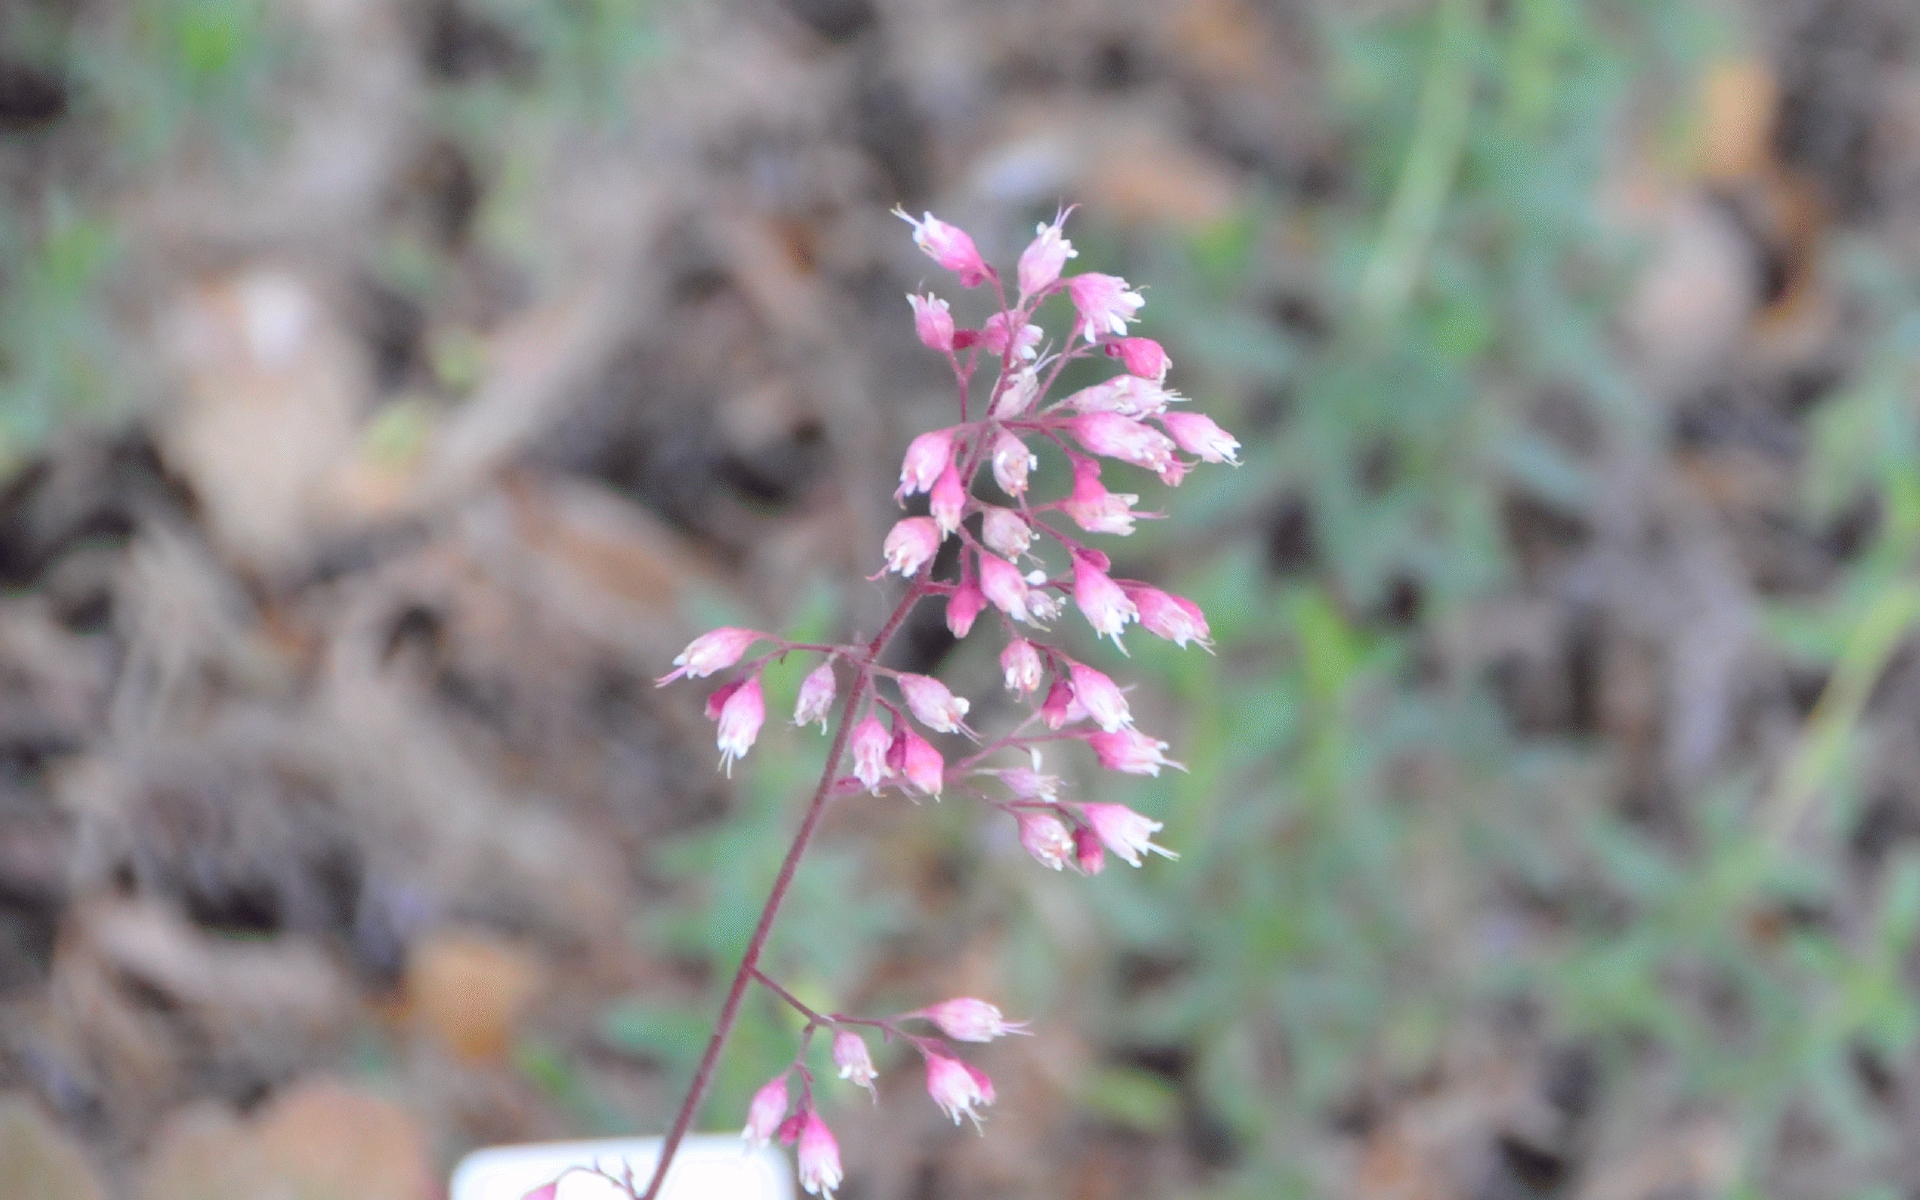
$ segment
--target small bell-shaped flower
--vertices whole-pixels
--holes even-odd
[[[761,1087],[750,1101],[747,1123],[741,1135],[751,1146],[765,1146],[775,1134],[786,1117],[789,1101],[787,1073],[783,1071]]]
[[[995,437],[990,457],[991,468],[996,484],[1009,496],[1019,497],[1026,492],[1029,472],[1038,465],[1038,459],[1021,439],[1010,431],[1002,429]]]
[[[1105,851],[1097,834],[1090,827],[1080,826],[1073,831],[1074,858],[1073,865],[1080,874],[1088,876],[1097,875],[1104,869]]]
[[[947,301],[930,295],[924,296],[909,293],[908,298],[913,310],[917,337],[929,348],[942,353],[950,353],[954,350],[955,327]]]
[[[1112,732],[1133,723],[1129,708],[1124,695],[1107,675],[1081,663],[1073,663],[1070,670],[1073,695],[1091,718],[1105,731]]]
[[[804,679],[798,693],[793,720],[795,726],[803,726],[818,721],[824,734],[837,687],[832,660],[830,659],[815,667]]]
[[[996,1005],[977,999],[964,997],[947,1000],[920,1010],[916,1015],[925,1017],[949,1037],[959,1041],[985,1043],[1010,1034],[1025,1034],[1027,1022],[1007,1022]]]
[[[967,494],[955,464],[950,460],[931,488],[929,512],[942,535],[952,534],[958,529],[964,516]]]
[[[993,1086],[986,1074],[961,1061],[935,1052],[925,1051],[928,1090],[935,1103],[958,1124],[962,1116],[969,1117],[979,1129],[982,1121],[977,1108],[993,1104],[995,1098]]]
[[[981,553],[978,557],[980,588],[989,601],[1014,620],[1029,623],[1033,621],[1029,607],[1029,586],[1016,567],[993,554]]]
[[[976,585],[970,582],[959,584],[948,599],[945,615],[947,627],[954,638],[963,639],[968,635],[978,615],[986,606],[986,598]]]
[[[979,285],[993,276],[994,272],[983,260],[970,236],[963,231],[926,213],[918,221],[896,206],[893,213],[914,228],[913,238],[919,248],[943,267],[956,273],[962,286],[969,288]]]
[[[1096,455],[1113,458],[1160,473],[1173,461],[1175,444],[1170,438],[1149,426],[1117,413],[1097,412],[1082,414],[1068,422],[1067,428],[1088,451]]]
[[[1157,384],[1162,382],[1170,366],[1170,361],[1161,345],[1152,339],[1140,337],[1126,337],[1107,344],[1105,350],[1110,357],[1118,357],[1132,376],[1152,381]]]
[[[767,636],[756,631],[731,627],[722,627],[703,634],[693,640],[673,661],[675,670],[657,679],[656,686],[663,686],[681,678],[700,678],[734,665],[752,643]]]
[[[1064,824],[1049,812],[1021,812],[1018,816],[1019,839],[1022,846],[1037,862],[1059,872],[1074,856],[1073,839]]]
[[[1037,689],[1043,676],[1043,665],[1039,655],[1031,643],[1023,639],[1013,639],[1003,650],[999,659],[1006,687],[1017,694],[1026,695]]]
[[[1209,463],[1238,465],[1239,442],[1204,414],[1188,412],[1167,412],[1158,419],[1179,448]]]
[[[902,722],[895,732],[887,753],[887,764],[893,772],[903,777],[911,788],[927,795],[938,797],[943,789],[945,768],[944,759],[934,747]]]
[[[1072,302],[1080,314],[1085,341],[1092,343],[1104,335],[1125,336],[1127,324],[1144,304],[1144,298],[1129,288],[1125,279],[1116,276],[1094,273],[1085,273],[1068,279],[1068,289]]]
[[[995,552],[1010,559],[1017,559],[1028,551],[1034,537],[1032,528],[1015,511],[997,506],[983,506],[981,540]]]
[[[910,517],[897,522],[887,535],[883,547],[887,570],[909,577],[918,573],[924,565],[935,556],[945,535],[932,517]]]
[[[880,785],[889,775],[888,756],[893,736],[877,718],[870,714],[854,727],[849,739],[849,747],[854,765],[854,776],[869,790],[877,793]]]
[[[836,1141],[829,1127],[811,1108],[802,1117],[798,1136],[797,1173],[804,1192],[832,1200],[834,1190],[840,1186],[843,1178],[843,1169]]]
[[[1185,770],[1184,765],[1164,757],[1167,744],[1142,734],[1131,728],[1124,728],[1116,731],[1091,733],[1085,739],[1103,768],[1123,773],[1157,777],[1162,767]]]
[[[930,729],[945,733],[971,733],[962,720],[970,708],[969,700],[955,695],[935,678],[903,672],[895,680],[914,717]]]
[[[732,692],[721,706],[718,717],[717,744],[722,753],[721,764],[730,777],[732,761],[745,756],[756,739],[765,717],[765,707],[760,677],[756,674]]]
[[[865,1039],[852,1029],[843,1028],[836,1031],[832,1044],[832,1060],[838,1069],[839,1077],[867,1090],[877,1103],[877,1092],[874,1086],[876,1072]]]
[[[903,501],[908,496],[928,491],[936,484],[943,472],[951,468],[953,463],[954,429],[948,428],[920,434],[911,442],[903,459],[899,486],[895,494],[896,501]]]
[[[1135,515],[1130,507],[1139,500],[1137,494],[1109,493],[1100,482],[1100,465],[1092,459],[1076,458],[1073,463],[1074,484],[1069,498],[1059,503],[1060,507],[1086,532],[1130,536],[1134,531]]]
[[[1020,294],[1023,299],[1037,294],[1057,281],[1067,260],[1078,256],[1071,243],[1062,236],[1062,227],[1070,209],[1060,212],[1052,224],[1036,225],[1037,236],[1026,248],[1020,257],[1017,270]]]
[[[1138,611],[1133,601],[1086,555],[1074,554],[1073,599],[1099,636],[1110,637],[1125,652],[1119,637],[1127,623],[1137,618]]]
[[[1152,842],[1151,835],[1163,828],[1162,824],[1119,804],[1085,803],[1080,806],[1082,814],[1105,846],[1130,865],[1140,867],[1144,853],[1157,853],[1172,860],[1178,858],[1178,854]]]
[[[1174,642],[1183,648],[1191,641],[1211,649],[1210,630],[1202,610],[1194,602],[1145,585],[1121,585],[1137,606],[1141,626],[1154,635]]]

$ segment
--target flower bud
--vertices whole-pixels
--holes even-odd
[[[673,661],[674,671],[656,680],[656,686],[662,686],[681,678],[700,678],[734,665],[752,643],[767,636],[755,631],[732,627],[722,627],[703,634],[692,641]]]
[[[954,638],[963,639],[968,635],[978,615],[986,605],[986,599],[977,586],[971,582],[960,584],[948,599],[945,616],[947,627]]]
[[[1013,510],[995,506],[984,506],[982,528],[982,540],[990,549],[1010,559],[1016,559],[1027,552],[1033,538],[1032,528]]]
[[[887,761],[892,738],[888,730],[870,713],[854,729],[849,739],[849,745],[854,764],[854,774],[869,790],[877,793],[880,785],[891,773]]]
[[[974,998],[954,998],[920,1010],[917,1014],[929,1020],[949,1037],[959,1041],[986,1043],[1005,1035],[1025,1032],[1026,1022],[1006,1022],[997,1006]]]
[[[722,752],[722,766],[730,777],[732,762],[746,754],[753,744],[764,721],[765,709],[760,677],[756,674],[731,694],[721,707],[718,719],[717,745]]]
[[[787,1079],[787,1073],[783,1072],[758,1089],[750,1102],[748,1119],[741,1135],[753,1146],[764,1146],[775,1134],[786,1115],[789,1101]]]
[[[1105,852],[1098,836],[1092,829],[1084,826],[1075,829],[1072,836],[1074,851],[1074,867],[1080,874],[1090,876],[1099,874],[1104,868]]]
[[[1056,871],[1063,869],[1075,852],[1072,837],[1062,822],[1052,814],[1039,812],[1023,812],[1018,815],[1019,839],[1023,848],[1040,864]]]
[[[877,1093],[874,1087],[876,1072],[864,1038],[851,1029],[842,1028],[836,1032],[832,1044],[832,1059],[839,1072],[839,1077],[867,1089],[877,1103]]]
[[[913,309],[917,336],[925,346],[941,353],[951,353],[954,348],[955,327],[947,301],[930,295],[908,294],[908,299]]]
[[[969,700],[953,695],[939,680],[924,675],[901,673],[895,680],[914,717],[930,729],[944,733],[969,732],[962,720],[970,708]]]
[[[837,686],[832,662],[831,658],[816,667],[805,677],[799,690],[793,720],[795,726],[803,726],[818,720],[824,733]]]
[[[958,529],[964,516],[967,495],[955,464],[949,461],[931,489],[929,512],[943,536],[950,534]]]
[[[1104,351],[1111,357],[1118,357],[1133,376],[1159,383],[1163,381],[1171,363],[1161,345],[1152,339],[1137,337],[1126,337],[1107,344]]]
[[[991,453],[991,468],[996,483],[1006,495],[1018,497],[1026,493],[1028,473],[1039,464],[1037,458],[1020,438],[1010,431],[1002,429],[996,437]]]
[[[1068,282],[1069,295],[1081,318],[1085,340],[1091,344],[1106,334],[1125,336],[1127,324],[1144,304],[1144,299],[1120,277],[1095,273],[1085,273],[1072,277]]]
[[[943,758],[932,745],[902,722],[895,731],[887,753],[887,763],[893,772],[903,776],[910,787],[924,794],[938,797],[943,789],[945,767]]]
[[[957,273],[962,286],[969,288],[979,285],[993,276],[992,268],[985,263],[970,236],[963,231],[926,213],[919,221],[896,207],[894,213],[913,227],[915,243],[942,267]]]
[[[1015,639],[1009,643],[1001,653],[999,661],[1004,677],[1005,685],[1009,690],[1022,695],[1030,693],[1037,689],[1043,674],[1043,666],[1039,655],[1031,643],[1023,639]]]
[[[1142,855],[1148,852],[1157,853],[1170,859],[1178,859],[1178,854],[1151,842],[1151,835],[1163,828],[1162,824],[1119,804],[1085,803],[1080,806],[1082,814],[1105,846],[1130,865],[1137,867],[1141,866]]]
[[[1209,463],[1226,463],[1238,465],[1237,454],[1241,444],[1205,414],[1186,412],[1167,412],[1158,419],[1179,448]]]
[[[887,569],[908,577],[915,575],[936,554],[945,535],[932,517],[910,517],[897,522],[887,536],[883,545]]]

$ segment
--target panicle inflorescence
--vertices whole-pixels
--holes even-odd
[[[1137,867],[1148,854],[1175,855],[1151,840],[1162,824],[1119,804],[1062,800],[1059,778],[1042,773],[1041,743],[1081,742],[1103,769],[1142,776],[1184,767],[1166,756],[1167,743],[1137,729],[1124,690],[1106,674],[1035,638],[1072,605],[1095,633],[1125,651],[1123,636],[1132,624],[1179,646],[1211,646],[1206,618],[1192,601],[1113,574],[1110,558],[1079,535],[1127,536],[1141,518],[1138,495],[1106,489],[1101,460],[1128,463],[1176,487],[1194,465],[1237,462],[1238,441],[1164,385],[1171,363],[1159,342],[1129,333],[1145,298],[1122,277],[1092,272],[1062,276],[1075,251],[1063,232],[1067,211],[1042,226],[1019,258],[1014,298],[967,233],[928,214],[916,219],[896,209],[921,249],[968,289],[990,284],[998,305],[978,329],[958,326],[947,301],[931,294],[907,296],[918,340],[947,361],[957,385],[959,422],[915,437],[902,460],[895,500],[927,496],[927,515],[901,518],[883,539],[881,571],[903,576],[910,585],[888,633],[919,599],[943,598],[948,629],[962,639],[991,611],[1007,641],[998,658],[1006,687],[1028,716],[1010,731],[985,742],[965,721],[973,705],[934,678],[880,666],[886,634],[869,644],[809,645],[746,629],[723,627],[694,639],[659,684],[736,668],[756,643],[770,646],[707,700],[725,768],[749,751],[765,718],[760,676],[766,662],[795,652],[823,656],[801,685],[793,721],[826,728],[842,671],[852,676],[830,796],[896,790],[914,799],[953,791],[980,799],[1014,820],[1020,845],[1044,867],[1098,873],[1108,852]],[[954,1054],[952,1042],[983,1042],[1024,1029],[984,1001],[962,997],[886,1020],[816,1014],[748,963],[741,966],[807,1017],[801,1055],[753,1097],[744,1134],[752,1142],[797,1142],[800,1180],[809,1193],[830,1196],[842,1176],[837,1144],[814,1107],[804,1045],[818,1029],[833,1030],[832,1057],[841,1078],[872,1091],[877,1074],[858,1026],[910,1044],[924,1059],[928,1094],[957,1122],[994,1103],[992,1080]],[[1064,458],[1072,483],[1066,495],[1041,500],[1029,486],[1038,450]],[[1122,372],[1055,400],[1049,394],[1069,362],[1117,362]],[[1072,310],[1064,338],[1052,343],[1037,318],[1044,303],[1061,294]],[[978,743],[952,763],[919,730]],[[960,542],[954,568],[935,579],[935,558],[949,538]],[[975,374],[991,366],[984,406],[972,409]],[[991,503],[974,495],[983,473],[1005,500]],[[922,1036],[900,1026],[914,1020],[930,1022],[939,1033]],[[1008,754],[1026,757],[1028,765],[995,764]],[[788,1077],[802,1081],[797,1103],[789,1096]]]

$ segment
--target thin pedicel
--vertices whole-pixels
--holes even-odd
[[[763,972],[759,962],[774,920],[829,800],[862,792],[973,796],[1016,822],[1020,844],[1044,867],[1097,874],[1108,852],[1137,867],[1148,853],[1176,856],[1150,839],[1163,825],[1119,804],[1061,800],[1058,779],[1042,773],[1042,745],[1081,742],[1104,769],[1145,776],[1182,765],[1166,757],[1168,744],[1136,729],[1123,691],[1107,675],[1036,639],[1072,603],[1095,632],[1121,648],[1129,624],[1182,646],[1210,647],[1208,624],[1197,604],[1137,581],[1112,578],[1108,555],[1063,531],[1058,513],[1089,534],[1131,534],[1138,496],[1107,491],[1100,481],[1102,457],[1148,469],[1173,487],[1198,463],[1237,463],[1238,442],[1203,414],[1169,408],[1185,399],[1163,385],[1171,363],[1157,341],[1127,334],[1145,299],[1121,277],[1094,273],[1061,276],[1075,251],[1062,232],[1069,209],[1041,227],[1018,263],[1016,301],[965,232],[928,214],[918,220],[896,209],[921,249],[968,288],[990,285],[998,309],[978,330],[958,327],[944,298],[908,296],[919,341],[947,359],[957,386],[959,423],[916,436],[904,457],[896,500],[928,494],[930,515],[899,520],[884,540],[880,572],[902,575],[908,586],[877,636],[865,644],[814,645],[734,627],[712,630],[690,643],[658,684],[734,672],[706,701],[725,769],[750,751],[765,720],[760,671],[773,658],[798,653],[821,656],[801,685],[794,724],[827,723],[843,678],[847,684],[825,767],[732,982],[703,1056],[643,1194],[630,1175],[590,1169],[638,1200],[654,1200],[706,1091],[749,984],[758,983],[804,1018],[796,1056],[754,1094],[742,1134],[751,1143],[797,1143],[798,1175],[806,1192],[830,1199],[844,1176],[836,1140],[816,1108],[807,1054],[815,1034],[828,1033],[840,1078],[874,1093],[875,1071],[862,1030],[907,1043],[923,1057],[929,1095],[946,1114],[979,1122],[996,1095],[989,1076],[960,1057],[956,1046],[1026,1032],[987,1001],[962,996],[888,1018],[816,1012]],[[951,633],[963,639],[990,609],[1007,640],[999,658],[1007,689],[1031,709],[1026,721],[950,763],[916,728],[980,739],[964,721],[972,704],[931,677],[882,668],[880,656],[912,609],[941,597]],[[1074,479],[1069,496],[1040,502],[1028,493],[1036,446],[1064,455]],[[1100,355],[1116,361],[1125,372],[1051,402],[1047,399],[1065,364]],[[1046,299],[1065,292],[1075,314],[1064,339],[1053,345],[1033,319]],[[976,370],[989,363],[996,370],[984,411],[970,420],[968,395]],[[934,558],[947,538],[960,539],[958,564],[950,578],[933,579]],[[1050,576],[1033,546],[1050,541],[1065,551],[1069,568]],[[973,485],[984,471],[1011,503],[997,506],[975,498]],[[528,1200],[552,1200],[551,1183]]]

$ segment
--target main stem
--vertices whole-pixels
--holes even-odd
[[[823,772],[801,824],[781,866],[747,948],[733,978],[714,1029],[684,1101],[667,1136],[649,1184],[639,1200],[656,1200],[676,1153],[709,1088],[718,1059],[735,1022],[748,985],[757,973],[759,960],[780,907],[828,802],[849,737],[853,720],[872,683],[871,666],[924,592],[922,585],[925,570],[905,594],[878,635],[868,644],[866,661],[858,665],[856,679],[847,696]]]

